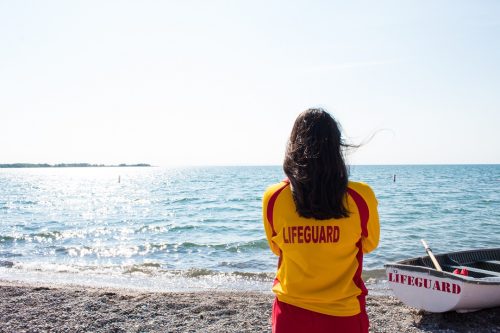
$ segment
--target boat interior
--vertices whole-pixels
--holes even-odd
[[[435,255],[436,259],[444,271],[449,272],[467,270],[467,276],[475,278],[487,278],[496,277],[500,278],[500,249],[489,249],[487,250],[476,250],[450,253],[446,254]],[[408,260],[401,263],[408,265],[410,265],[434,268],[434,266],[430,258],[427,256]]]

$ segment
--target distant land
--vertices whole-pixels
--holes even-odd
[[[39,164],[25,163],[13,163],[11,164],[0,164],[0,168],[54,168],[77,167],[151,167],[151,165],[146,163],[130,164],[107,165],[103,164],[78,163],[67,163],[51,164],[43,163]]]

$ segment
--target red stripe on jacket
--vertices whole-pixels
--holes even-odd
[[[272,230],[272,237],[276,236],[276,232],[274,228],[273,219],[273,212],[274,206],[278,196],[285,187],[289,185],[289,181],[285,181],[285,184],[273,193],[268,203],[266,214],[267,218]]]
[[[362,231],[362,236],[367,237],[368,237],[368,232],[367,225],[369,218],[369,211],[368,206],[366,202],[360,194],[354,190],[350,188],[347,189],[348,193],[355,202],[359,212]]]
[[[357,297],[360,304],[360,310],[365,312],[366,305],[366,301],[365,297],[368,292],[364,283],[361,276],[362,273],[363,259],[362,240],[360,236],[359,240],[356,244],[358,251],[356,258],[358,262],[358,267],[353,278],[355,285],[361,290],[361,294]],[[360,218],[361,230],[362,230],[361,235],[367,238],[368,234],[368,230],[367,225],[369,217],[369,211],[367,203],[359,193],[352,189],[348,187],[348,192],[351,197],[354,201],[358,209],[359,214]]]
[[[275,203],[277,199],[277,198],[283,189],[290,184],[288,180],[289,179],[284,179],[285,184],[273,193],[268,203],[266,214],[267,219],[271,227],[272,231],[272,237],[276,236],[276,232],[274,228],[273,212]],[[281,265],[282,261],[282,253],[280,248],[280,254],[278,262],[277,269],[279,269]],[[273,286],[279,283],[281,283],[280,282],[277,277],[276,277],[274,281]]]

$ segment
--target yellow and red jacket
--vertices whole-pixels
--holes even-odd
[[[285,181],[268,187],[263,198],[263,219],[267,238],[271,249],[280,258],[273,290],[280,301],[312,311],[335,316],[352,316],[364,311],[367,291],[361,277],[363,254],[373,251],[378,245],[380,231],[376,197],[370,187],[363,183],[349,181],[347,194],[345,199],[350,216],[346,218],[323,220],[300,217],[296,211],[289,182]]]

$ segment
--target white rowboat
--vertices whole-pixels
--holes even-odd
[[[397,297],[406,304],[413,307],[431,312],[444,312],[448,311],[467,312],[474,311],[485,308],[500,306],[500,248],[490,249],[473,250],[441,254],[435,256],[443,271],[435,269],[431,258],[427,256],[409,259],[385,265],[388,282]],[[453,271],[466,273],[467,276],[455,273]]]

